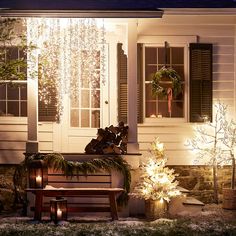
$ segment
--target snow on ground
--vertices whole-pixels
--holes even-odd
[[[148,220],[132,217],[122,218],[121,216],[118,221],[111,221],[110,217],[100,216],[102,217],[86,215],[81,217],[69,217],[68,221],[62,222],[58,225],[51,222],[49,217],[44,217],[41,222],[35,221],[29,217],[21,217],[17,214],[9,215],[0,215],[0,235],[8,236],[13,235],[27,235],[32,236],[45,235],[49,236],[54,235],[62,236],[60,235],[81,235],[96,236],[100,235],[104,236],[143,235],[141,236],[158,235],[215,235],[236,235],[236,211],[222,209],[221,205],[212,204],[204,206],[203,211],[197,214],[186,212],[186,213],[175,217],[171,216],[168,218],[162,218],[151,221],[146,221]]]

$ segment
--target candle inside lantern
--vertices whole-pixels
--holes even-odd
[[[59,221],[62,217],[62,211],[59,207],[57,210],[57,218]]]
[[[42,185],[42,178],[39,174],[37,177],[36,175],[36,185],[37,187],[41,187]]]

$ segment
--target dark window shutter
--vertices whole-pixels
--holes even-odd
[[[128,84],[127,77],[127,55],[124,54],[124,50],[122,49],[122,45],[123,44],[119,43],[117,45],[117,63],[118,69],[117,67],[118,77],[118,121],[122,121],[125,123],[127,123],[127,82]]]
[[[52,101],[48,104],[43,104],[45,103],[39,100],[41,99],[38,99],[38,120],[41,121],[51,121],[53,122],[58,121],[57,110],[57,102],[56,93],[56,89],[50,88],[46,88],[49,89],[48,93],[49,99]],[[41,89],[40,86],[39,89]]]
[[[137,84],[138,82],[137,89],[138,87],[137,94],[137,109],[138,115],[137,119],[138,123],[143,123],[143,49],[142,44],[137,44]]]
[[[122,44],[118,42],[117,46],[117,50],[118,78],[118,117],[119,121],[124,121],[122,122],[127,123],[127,102],[128,98],[127,93],[128,84],[127,75],[127,55],[124,54],[124,50],[122,48]],[[142,96],[143,96],[142,89],[142,81],[143,83],[142,77],[143,73],[142,72],[142,45],[138,43],[137,48],[137,71],[137,103],[137,119],[138,123],[142,123],[143,117]]]
[[[208,117],[209,120],[212,121],[212,44],[191,43],[190,46],[190,122],[204,122],[204,117]]]

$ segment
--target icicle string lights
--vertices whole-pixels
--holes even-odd
[[[100,81],[105,85],[105,68],[106,64],[105,47],[105,31],[104,20],[101,28],[98,27],[97,20],[92,18],[84,19],[76,19],[34,18],[27,19],[27,24],[29,35],[28,40],[38,48],[38,62],[34,60],[39,66],[38,76],[39,80],[39,99],[45,103],[46,105],[51,103],[53,98],[50,91],[52,91],[57,100],[58,115],[60,116],[63,111],[62,99],[65,93],[71,98],[75,100],[79,99],[79,92],[81,87],[87,86],[93,91],[93,95],[96,96],[96,89],[100,87]]]

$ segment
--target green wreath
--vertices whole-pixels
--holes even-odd
[[[152,91],[154,95],[163,95],[163,96],[167,95],[167,89],[169,88],[162,87],[164,86],[160,84],[163,82],[171,82],[170,85],[173,91],[173,96],[175,97],[182,92],[183,88],[182,87],[182,79],[176,71],[172,68],[170,68],[162,67],[162,68],[152,75]]]

